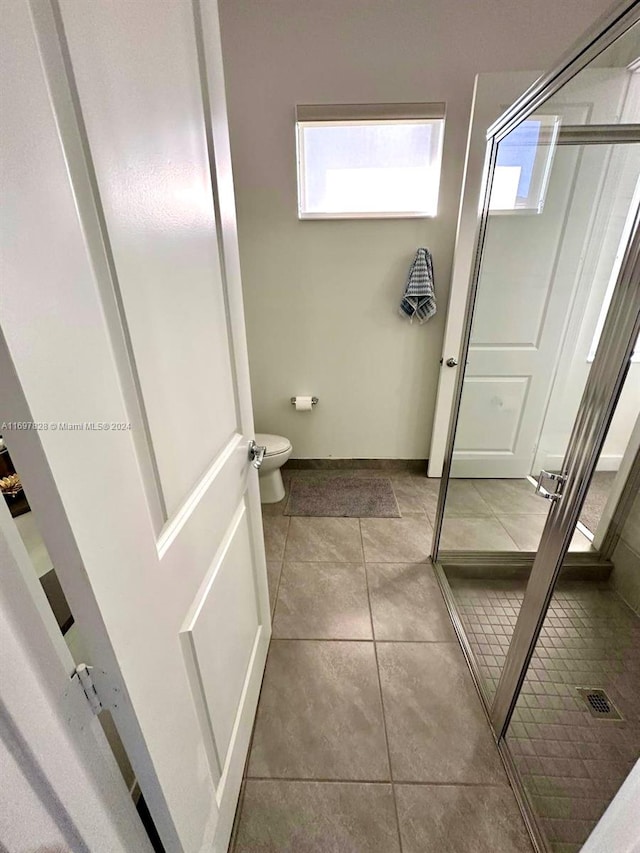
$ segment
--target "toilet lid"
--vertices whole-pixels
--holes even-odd
[[[278,435],[256,433],[256,443],[267,448],[265,456],[269,456],[288,451],[291,447],[290,441],[286,438]]]

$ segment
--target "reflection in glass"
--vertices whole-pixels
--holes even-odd
[[[491,215],[488,223],[465,375],[441,540],[441,551],[536,552],[550,505],[535,494],[534,480],[541,470],[560,471],[593,356],[593,344],[607,299],[639,200],[640,145],[620,145],[559,145],[554,156],[546,196],[540,212]],[[602,469],[616,469],[640,408],[640,401],[633,389],[640,386],[640,378],[629,386],[611,429]],[[594,530],[579,528],[573,540],[572,550],[589,550]],[[594,186],[598,187],[598,206],[593,207]],[[634,377],[639,366],[634,361],[632,372]]]
[[[534,115],[522,122],[499,146],[493,178],[489,208],[491,212],[510,213],[516,211],[529,211],[540,213],[543,207],[559,126],[558,116],[546,114]]]

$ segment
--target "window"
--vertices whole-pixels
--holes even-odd
[[[444,122],[444,104],[383,105],[299,106],[297,110],[298,218],[352,218],[431,217],[437,214]]]
[[[535,115],[520,124],[499,143],[496,164],[491,192],[490,211],[496,213],[511,213],[520,211],[538,214],[542,212],[559,126],[559,117],[550,115]]]

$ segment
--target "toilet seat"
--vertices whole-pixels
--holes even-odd
[[[271,457],[282,453],[286,453],[290,451],[292,446],[289,440],[285,437],[273,434],[268,434],[256,433],[256,443],[260,446],[266,446],[265,457]]]

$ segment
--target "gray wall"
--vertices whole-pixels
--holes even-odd
[[[623,527],[620,538],[612,557],[614,568],[611,577],[611,583],[616,590],[634,610],[640,614],[640,492],[636,498]]]
[[[220,7],[238,209],[240,244],[256,429],[288,436],[294,444],[294,457],[358,457],[421,458],[428,456],[474,77],[481,71],[522,70],[548,67],[609,5],[603,0],[539,0],[535,3],[494,0],[474,3],[434,0],[221,0]],[[434,220],[301,221],[297,219],[294,111],[296,103],[356,103],[446,100],[447,115],[439,214]],[[433,254],[440,313],[425,326],[409,326],[397,316],[397,307],[410,261],[418,246],[428,246]],[[317,394],[321,404],[311,413],[294,413],[288,399],[293,394]]]

